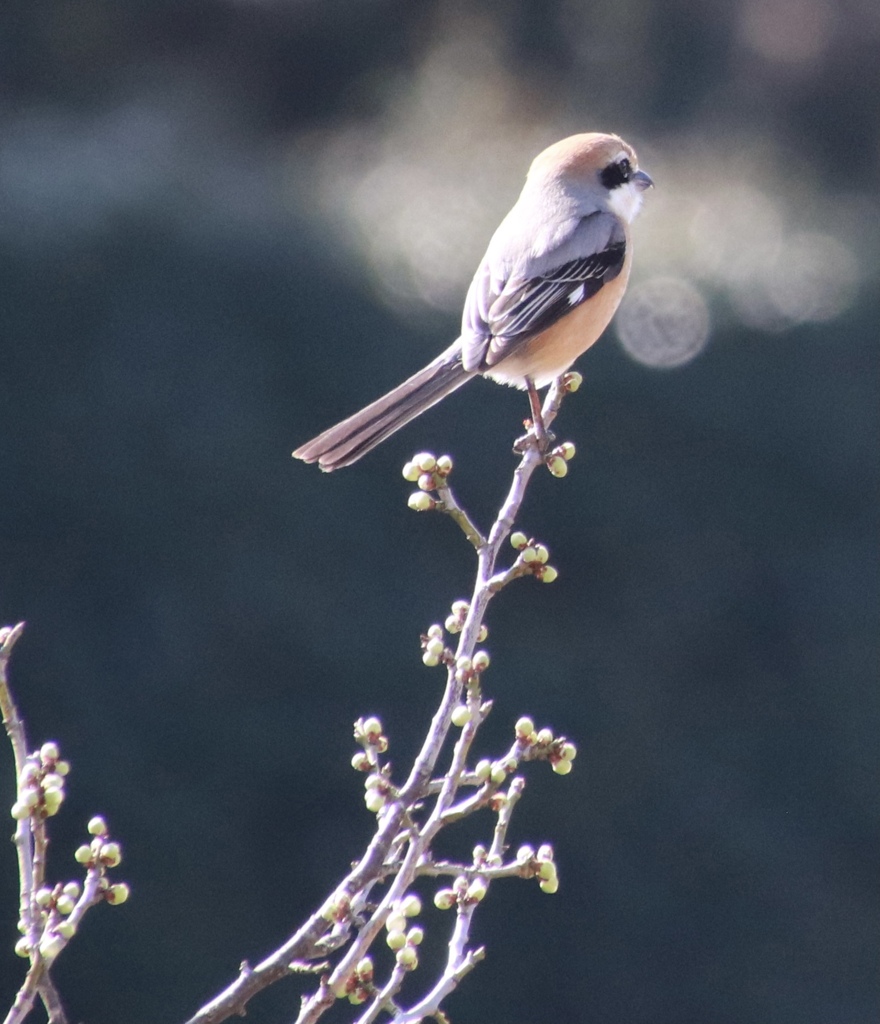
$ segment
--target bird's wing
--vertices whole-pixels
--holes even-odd
[[[624,227],[615,215],[597,212],[574,223],[572,230],[552,249],[538,257],[531,255],[515,264],[508,276],[492,272],[491,249],[476,275],[466,302],[462,337],[464,366],[469,369],[481,369],[495,365],[520,344],[549,327],[567,313],[596,294],[603,286],[618,276],[624,264],[626,243]]]

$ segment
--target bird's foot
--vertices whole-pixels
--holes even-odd
[[[542,456],[546,455],[556,439],[554,434],[546,428],[542,418],[534,421],[527,419],[523,421],[528,432],[514,442],[513,451],[517,454],[522,454],[531,447],[535,447]]]

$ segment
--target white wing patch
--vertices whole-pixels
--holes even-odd
[[[584,296],[584,285],[580,284],[577,288],[573,289],[569,294],[567,300],[570,306],[575,306],[583,300]]]

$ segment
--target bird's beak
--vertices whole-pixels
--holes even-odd
[[[630,180],[635,183],[639,190],[646,190],[654,186],[654,183],[651,177],[645,172],[641,170],[637,170],[632,175]]]

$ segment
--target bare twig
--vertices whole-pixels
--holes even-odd
[[[358,1024],[371,1024],[385,1011],[399,1024],[410,1024],[430,1014],[440,1017],[441,1002],[484,955],[484,951],[466,949],[472,913],[491,880],[503,877],[533,877],[537,871],[528,863],[503,863],[504,837],[523,782],[514,778],[501,800],[499,785],[509,777],[508,769],[490,783],[466,768],[467,757],[477,731],[490,707],[480,696],[479,673],[470,668],[489,602],[504,584],[531,570],[518,561],[509,569],[496,571],[497,562],[523,501],[531,475],[548,458],[537,443],[527,443],[513,475],[512,484],[488,535],[484,536],[456,500],[446,479],[452,461],[428,459],[424,477],[410,463],[405,474],[425,491],[436,491],[437,498],[420,497],[412,507],[439,509],[453,518],[477,552],[476,578],[454,655],[447,651],[442,658],[448,670],[443,694],[420,750],[403,785],[396,791],[379,771],[378,751],[372,740],[365,745],[365,767],[389,797],[378,813],[378,828],[363,857],[320,908],[287,941],[254,968],[244,963],[236,979],[188,1020],[186,1024],[218,1024],[234,1015],[243,1015],[251,998],[279,978],[303,972],[305,964],[349,943],[337,962],[310,996],[304,996],[297,1024],[315,1024],[341,993],[352,991],[371,947],[395,907],[401,902],[417,877],[450,874],[480,880],[481,896],[460,897],[446,966],[440,979],[418,1003],[403,1011],[394,1002],[407,973],[400,960],[383,987],[373,987],[371,974],[358,1001],[370,1000]],[[500,802],[489,862],[466,867],[431,861],[430,846],[442,827],[490,803],[497,793]],[[435,778],[436,766],[463,698],[468,708],[468,721],[462,721],[447,769]],[[563,379],[551,387],[541,413],[546,427],[554,420],[568,384]],[[518,742],[505,759],[514,766],[526,754],[525,746]],[[479,787],[471,798],[455,803],[461,785]],[[367,906],[374,888],[390,878],[390,883],[374,905]],[[422,824],[418,807],[430,797],[433,803]]]

